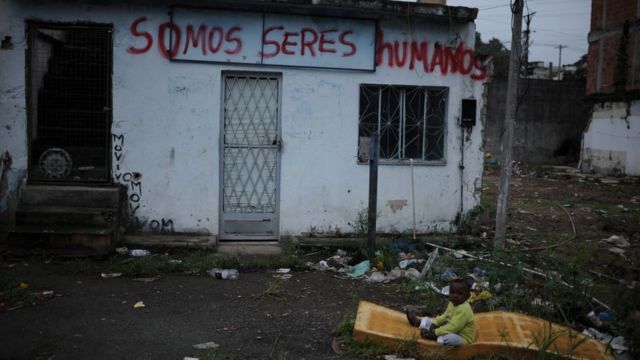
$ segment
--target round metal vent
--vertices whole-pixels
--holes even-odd
[[[45,176],[52,179],[60,179],[68,177],[72,168],[72,161],[70,155],[65,150],[58,148],[50,148],[43,152],[39,159],[39,166]]]

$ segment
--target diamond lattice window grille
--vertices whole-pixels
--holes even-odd
[[[276,209],[277,170],[278,102],[278,79],[269,77],[229,76],[225,80],[225,99],[223,181],[223,211],[244,214],[275,213]]]

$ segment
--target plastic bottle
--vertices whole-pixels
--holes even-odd
[[[237,280],[239,276],[239,271],[236,269],[221,269],[215,268],[217,269],[212,269],[207,271],[209,274],[217,279],[230,280]]]
[[[130,255],[136,257],[146,256],[150,255],[150,251],[149,250],[139,249],[134,249],[130,251]]]

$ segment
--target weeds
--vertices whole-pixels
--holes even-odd
[[[0,279],[0,311],[13,308],[32,305],[37,300],[37,296],[33,294],[33,290],[29,288],[29,284],[14,280]]]
[[[283,291],[282,280],[280,279],[273,279],[267,283],[265,290],[260,294],[260,297],[278,297],[282,296]]]

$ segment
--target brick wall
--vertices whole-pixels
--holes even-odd
[[[591,32],[590,30],[587,72],[587,95],[603,95],[620,94],[626,92],[640,92],[640,18],[638,14],[639,0],[592,0]],[[622,55],[620,51],[620,43],[623,38],[622,31],[625,21],[630,25],[626,39],[626,50]],[[620,70],[620,62],[626,60],[626,70],[624,74]],[[619,88],[620,79],[623,79],[624,86]]]

